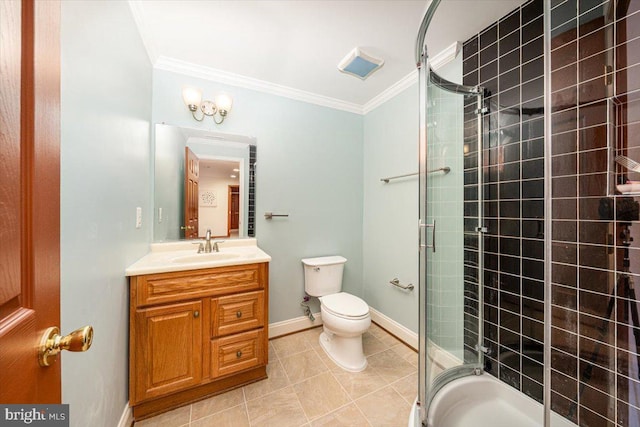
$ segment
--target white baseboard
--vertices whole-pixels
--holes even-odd
[[[416,350],[418,349],[418,334],[405,327],[377,310],[370,308],[371,317],[374,322],[398,338],[406,344]],[[317,326],[323,325],[320,313],[314,313],[315,321],[312,322],[308,317],[302,316],[295,318],[269,324],[269,339],[297,332]]]
[[[386,330],[417,351],[419,346],[418,341],[418,334],[414,332],[392,319],[373,308],[370,308],[371,317],[374,322]]]
[[[133,421],[133,414],[128,402],[125,405],[123,413],[117,425],[117,427],[130,427]]]
[[[428,340],[428,350],[429,358],[432,362],[435,365],[441,370],[446,370],[463,364],[463,361],[451,353],[437,345],[430,340]]]
[[[269,339],[297,332],[317,326],[322,325],[322,321],[320,313],[313,313],[315,320],[312,322],[307,316],[303,316],[269,324]]]

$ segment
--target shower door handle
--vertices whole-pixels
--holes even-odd
[[[426,224],[419,221],[419,247],[420,249],[424,248],[428,248],[432,249],[432,252],[436,252],[436,223],[435,218],[432,224]],[[422,230],[427,228],[432,228],[432,245],[422,243]],[[425,234],[425,241],[427,240]]]

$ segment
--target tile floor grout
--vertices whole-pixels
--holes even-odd
[[[363,373],[350,373],[337,367],[317,342],[321,328],[308,329],[297,333],[269,340],[269,378],[189,405],[188,415],[186,419],[170,421],[171,413],[179,417],[180,408],[136,424],[136,427],[185,427],[205,425],[226,426],[253,426],[275,425],[279,427],[292,426],[320,426],[361,425],[369,427],[387,427],[406,426],[410,410],[417,392],[417,354],[414,350],[373,323],[371,328],[363,337],[366,358],[370,362]],[[222,403],[220,408],[194,419],[207,405],[214,406],[224,399],[235,399],[236,403]],[[278,406],[276,402],[287,396],[286,404]],[[194,413],[195,406],[199,408],[198,414]]]

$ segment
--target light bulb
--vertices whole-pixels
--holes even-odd
[[[231,110],[233,101],[232,99],[228,94],[222,93],[216,97],[216,105],[218,109],[218,111],[227,113]]]
[[[196,108],[201,105],[202,94],[200,90],[195,88],[189,87],[184,87],[182,94],[184,102],[187,107],[196,106]]]

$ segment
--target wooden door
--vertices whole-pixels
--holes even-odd
[[[194,152],[185,146],[185,189],[184,206],[185,218],[184,223],[185,239],[194,239],[198,238],[198,210],[199,194],[198,190],[199,170],[199,159]]]
[[[60,258],[59,148],[60,60],[59,36],[60,4],[56,1],[0,1],[0,283],[0,403],[61,403],[60,360],[45,368],[39,366],[36,350],[42,335],[49,326],[59,326],[60,314],[59,294]]]
[[[229,204],[228,213],[228,231],[227,235],[230,236],[231,230],[238,230],[239,226],[239,217],[240,199],[239,186],[235,185],[229,185],[228,206]]]
[[[187,388],[199,384],[202,378],[202,301],[189,302],[167,305],[138,310],[135,319],[135,328],[132,332],[135,336],[136,365],[134,369],[136,377],[136,395],[132,399],[137,402]]]

